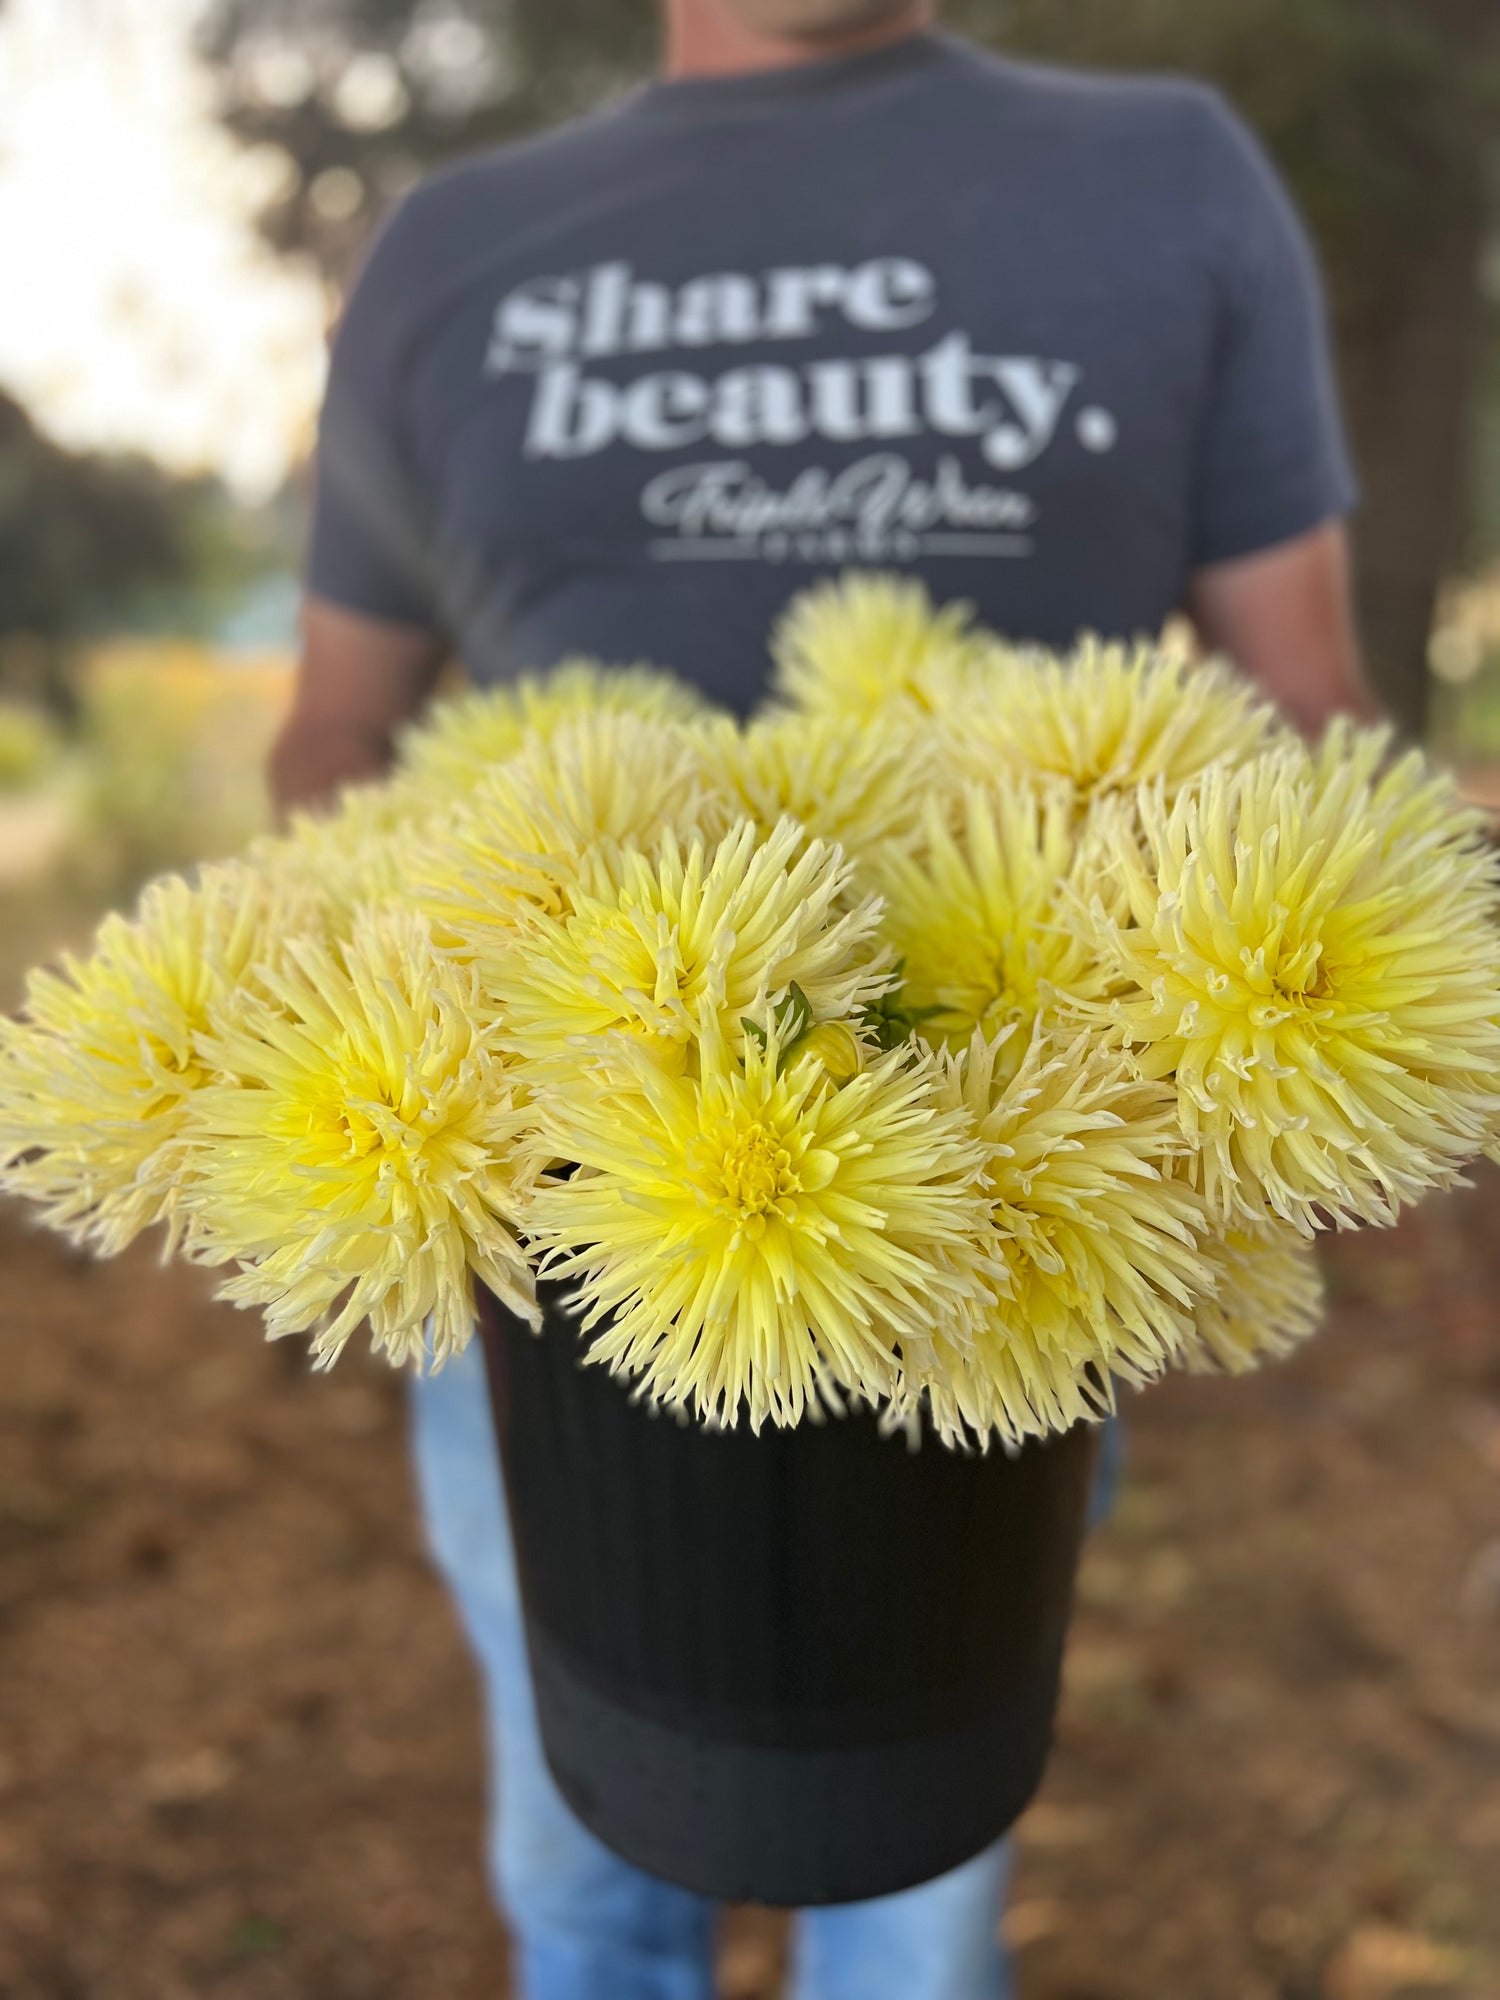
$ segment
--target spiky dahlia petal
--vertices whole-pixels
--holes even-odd
[[[413,861],[410,893],[445,943],[455,943],[483,961],[491,948],[504,948],[507,933],[528,910],[563,913],[587,862],[596,872],[611,850],[624,846],[650,847],[669,830],[683,841],[702,831],[719,832],[732,816],[716,791],[703,747],[693,732],[626,713],[583,714],[548,737],[532,736],[519,756],[491,771],[440,826]]]
[[[845,907],[852,868],[838,848],[807,839],[797,823],[784,819],[764,841],[753,822],[744,820],[713,848],[696,838],[683,849],[669,831],[652,854],[626,853],[591,886],[575,889],[569,914],[555,918],[538,911],[485,964],[486,988],[501,1013],[506,1046],[530,1064],[572,1066],[586,1060],[593,1039],[626,1030],[665,1067],[681,1070],[696,1054],[705,1009],[718,1033],[737,1051],[746,1035],[745,1020],[768,1021],[795,986],[816,1021],[833,1021],[857,1012],[889,985],[888,958],[875,935],[879,906],[868,899]]]
[[[412,791],[444,805],[473,790],[493,768],[519,754],[532,736],[549,741],[562,727],[589,715],[630,714],[652,722],[689,723],[708,712],[708,704],[695,690],[671,675],[643,664],[617,667],[579,657],[566,660],[545,673],[524,675],[514,682],[467,692],[439,703],[403,735],[398,752],[398,771]]]
[[[1285,1354],[1317,1331],[1324,1308],[1324,1286],[1314,1246],[1287,1224],[1272,1223],[1242,1227],[1205,1237],[1204,1250],[1215,1277],[1215,1290],[1198,1302],[1191,1337],[1184,1351],[1183,1365],[1193,1372],[1245,1373],[1264,1360]]]
[[[196,882],[168,876],[146,887],[134,917],[107,916],[87,957],[63,956],[58,969],[33,972],[22,1017],[0,1021],[0,1188],[37,1202],[48,1225],[103,1254],[116,1254],[145,1228],[165,1220],[175,1243],[194,1163],[184,1135],[192,1099],[211,1080],[196,1041],[216,1004],[232,993],[259,991],[289,932],[311,917],[302,898],[241,863],[207,867]]]
[[[925,712],[933,706],[937,686],[962,667],[974,643],[970,630],[972,607],[959,603],[936,609],[920,581],[888,574],[851,572],[812,588],[794,598],[772,634],[776,690],[799,709],[832,711],[851,716],[861,726],[895,701]]]
[[[862,719],[839,711],[765,714],[741,729],[728,728],[717,739],[724,781],[766,834],[787,814],[802,824],[811,836],[839,843],[856,861],[870,857],[890,843],[910,840],[918,831],[927,797],[938,781],[930,731],[914,726],[899,708],[885,707]]]
[[[1099,950],[1071,919],[1068,899],[1080,880],[1097,889],[1093,852],[1076,827],[1066,787],[1017,781],[995,786],[967,785],[958,794],[951,817],[947,801],[930,801],[920,843],[887,847],[870,862],[869,879],[886,901],[882,930],[903,968],[903,1000],[925,1022],[923,1033],[956,1049],[965,1048],[977,1027],[990,1040],[1007,1025],[1018,1031],[997,1048],[1001,1068],[1013,1072],[1023,1056],[1038,1018],[1050,1024],[1060,1006],[1078,996],[1100,997],[1107,985]]]
[[[1277,731],[1275,711],[1223,662],[1195,663],[1184,648],[1171,644],[1106,644],[1090,637],[1062,659],[1035,651],[991,654],[962,681],[955,681],[937,716],[942,751],[958,773],[992,781],[1005,772],[1054,776],[1070,785],[1081,806],[1110,795],[1132,794],[1141,783],[1158,782],[1168,799],[1220,760],[1243,761],[1267,746]]]
[[[580,1168],[568,1181],[538,1190],[529,1224],[558,1274],[579,1279],[585,1326],[599,1329],[590,1356],[640,1380],[648,1396],[728,1423],[795,1423],[823,1397],[825,1385],[874,1400],[893,1387],[901,1341],[977,1304],[984,1277],[979,1156],[961,1107],[939,1104],[936,1059],[910,1048],[880,1056],[839,1087],[819,1060],[783,1061],[773,1032],[765,1049],[750,1041],[740,1062],[706,1023],[699,1076],[667,1075],[629,1044],[607,1083],[580,1074],[573,1089],[550,1092],[545,1108],[548,1147]]]
[[[996,1431],[1012,1439],[1062,1429],[1097,1415],[1112,1402],[1111,1379],[1149,1381],[1178,1357],[1190,1335],[1196,1303],[1213,1282],[1201,1245],[1202,1201],[1171,1169],[1181,1149],[1171,1091],[1136,1079],[1120,1056],[1098,1048],[1086,1033],[1060,1045],[1036,1034],[1013,1075],[1001,1058],[1005,1035],[988,1040],[976,1032],[967,1049],[947,1059],[946,1101],[965,1112],[985,1152],[986,1244],[1004,1275],[988,1307],[971,1323],[968,1343],[935,1347],[925,1379],[910,1369],[895,1400],[910,1407],[926,1391],[934,1421],[947,1433]]]
[[[1094,912],[1100,947],[1130,989],[1101,1007],[1145,1074],[1173,1078],[1182,1132],[1196,1151],[1199,1182],[1220,1225],[1273,1213],[1307,1232],[1331,1221],[1384,1223],[1428,1188],[1449,1183],[1486,1139],[1500,1110],[1500,904],[1495,860],[1480,843],[1473,818],[1415,757],[1380,775],[1375,764],[1383,741],[1340,729],[1318,753],[1289,744],[1239,769],[1217,767],[1169,806],[1159,786],[1141,793],[1139,838],[1121,839],[1115,855],[1129,916]]]
[[[285,889],[301,896],[312,923],[320,921],[328,935],[346,933],[355,911],[368,904],[401,898],[409,887],[413,858],[445,809],[435,798],[416,795],[397,778],[345,787],[331,810],[295,812],[288,832],[261,837],[249,849],[247,861]]]
[[[264,1309],[269,1337],[312,1331],[318,1360],[331,1362],[359,1323],[368,1317],[374,1344],[394,1361],[423,1359],[429,1315],[436,1362],[470,1338],[476,1275],[521,1315],[536,1319],[532,1275],[515,1230],[533,1176],[530,1108],[491,1031],[482,1028],[473,975],[438,958],[421,918],[408,911],[362,917],[340,947],[308,939],[289,945],[286,964],[266,977],[267,996],[230,995],[197,1041],[198,1057],[225,1079],[196,1093],[187,1134],[205,1162],[189,1200],[189,1252],[202,1263],[239,1265],[222,1295]]]

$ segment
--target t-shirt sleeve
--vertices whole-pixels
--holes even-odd
[[[403,404],[403,373],[410,327],[410,300],[418,288],[413,283],[410,203],[397,209],[376,238],[347,301],[335,338],[318,432],[311,529],[305,579],[309,593],[370,617],[436,631],[441,628],[427,510],[410,462]]]
[[[1256,140],[1221,99],[1209,96],[1209,153],[1200,184],[1218,289],[1218,318],[1200,434],[1191,557],[1195,567],[1244,556],[1286,542],[1352,510],[1359,499],[1340,408],[1322,286],[1310,240],[1275,169]]]

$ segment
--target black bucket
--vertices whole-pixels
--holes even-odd
[[[1049,1749],[1072,1586],[1085,1523],[1094,1441],[1086,1426],[1009,1456],[958,1454],[927,1438],[916,1452],[864,1412],[788,1430],[713,1432],[643,1405],[601,1367],[580,1367],[580,1335],[552,1293],[540,1337],[488,1300],[480,1317],[512,1518],[542,1741],[559,1788],[582,1821],[611,1848],[647,1872],[717,1899],[804,1907],[892,1893],[961,1865],[1005,1832],[1034,1796]]]

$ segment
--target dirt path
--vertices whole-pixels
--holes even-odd
[[[332,1379],[310,1380],[293,1354],[260,1346],[251,1320],[207,1304],[196,1279],[136,1255],[112,1267],[82,1261],[3,1217],[5,1340],[0,1410],[0,1995],[5,2000],[501,2000],[505,1952],[480,1882],[475,1692],[443,1600],[423,1565],[411,1512],[396,1384],[352,1356]],[[1386,2000],[1417,1993],[1500,2000],[1500,1175],[1429,1211],[1410,1230],[1341,1247],[1333,1328],[1295,1364],[1248,1384],[1176,1382],[1138,1406],[1128,1491],[1086,1565],[1059,1749],[1043,1800],[1028,1819],[1011,1931],[1021,1955],[1024,2000]],[[725,1984],[741,2000],[773,1992],[777,1926],[753,1919],[734,1935]]]

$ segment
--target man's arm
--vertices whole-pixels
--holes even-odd
[[[1348,535],[1342,522],[1330,522],[1306,535],[1256,554],[1199,569],[1191,579],[1187,609],[1207,650],[1225,655],[1267,691],[1305,732],[1316,733],[1338,712],[1375,720],[1380,711],[1364,680],[1353,612]]]
[[[327,800],[345,783],[378,777],[389,767],[397,728],[420,710],[439,677],[447,651],[440,637],[420,628],[369,618],[312,595],[303,607],[301,657],[292,707],[269,757],[269,782],[278,812]]]

